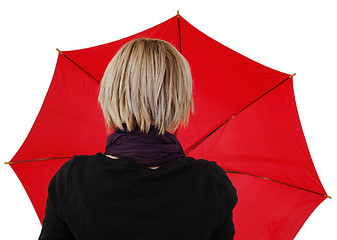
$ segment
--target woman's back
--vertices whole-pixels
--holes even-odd
[[[45,218],[39,239],[78,239],[159,240],[200,240],[232,239],[235,234],[232,211],[237,202],[236,190],[223,169],[214,162],[187,157],[178,139],[171,132],[176,132],[180,125],[186,128],[190,112],[194,107],[192,88],[193,83],[189,64],[182,54],[171,44],[161,39],[138,38],[133,39],[122,46],[109,63],[100,84],[100,90],[98,98],[108,130],[116,129],[108,136],[104,153],[75,156],[61,167],[49,184]],[[115,156],[120,159],[113,159],[105,155]]]
[[[234,226],[232,220],[232,210],[237,202],[236,191],[224,171],[215,162],[188,157],[176,159],[166,162],[156,169],[151,169],[128,158],[113,159],[101,153],[89,156],[85,155],[76,156],[63,165],[50,183],[46,215],[43,226],[40,239],[128,239],[132,240],[141,239],[199,240],[214,239],[233,239],[234,233]]]

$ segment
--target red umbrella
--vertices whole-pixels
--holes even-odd
[[[105,142],[107,137],[103,115],[97,100],[100,80],[108,63],[121,46],[132,39],[142,37],[162,39],[174,45],[189,61],[194,81],[194,94],[195,110],[186,129],[178,129],[177,136],[188,156],[215,161],[226,171],[237,191],[239,201],[234,211],[235,239],[272,239],[293,239],[306,220],[318,205],[328,197],[315,170],[303,133],[299,119],[295,102],[292,81],[294,75],[283,73],[260,64],[230,49],[202,33],[178,14],[164,22],[144,31],[117,41],[85,49],[60,52],[53,78],[44,102],[31,130],[21,147],[9,163],[22,183],[29,196],[41,222],[44,217],[48,183],[62,164],[76,155],[89,155],[104,151]]]

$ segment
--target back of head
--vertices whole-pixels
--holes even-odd
[[[175,131],[180,124],[186,125],[189,118],[190,110],[194,108],[192,93],[192,78],[190,68],[187,61],[174,46],[164,40],[145,38],[138,38],[130,41],[123,45],[110,62],[107,67],[101,82],[101,86],[98,99],[101,105],[108,128],[112,129],[118,127],[123,129],[122,123],[125,123],[128,131],[132,131],[137,125],[143,132],[147,133],[152,125],[162,134],[166,131]]]

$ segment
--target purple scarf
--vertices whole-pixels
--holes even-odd
[[[122,124],[124,129],[116,128],[114,132],[108,136],[105,149],[105,154],[106,154],[118,157],[124,157],[133,159],[136,162],[143,165],[148,167],[161,165],[165,162],[175,159],[185,157],[184,151],[177,138],[166,130],[164,135],[160,135],[156,129],[152,125],[148,134],[146,134],[140,131],[139,126],[134,130],[130,132],[123,130],[126,129],[126,125]]]

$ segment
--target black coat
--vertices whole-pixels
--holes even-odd
[[[224,170],[213,161],[188,157],[171,160],[163,164],[157,169],[150,169],[127,158],[112,159],[101,153],[93,155],[77,155],[62,165],[49,183],[47,204],[41,232],[39,240],[69,239],[90,240],[108,239],[129,240],[180,240],[220,240],[233,239],[235,232],[232,212],[238,200],[236,191]]]

